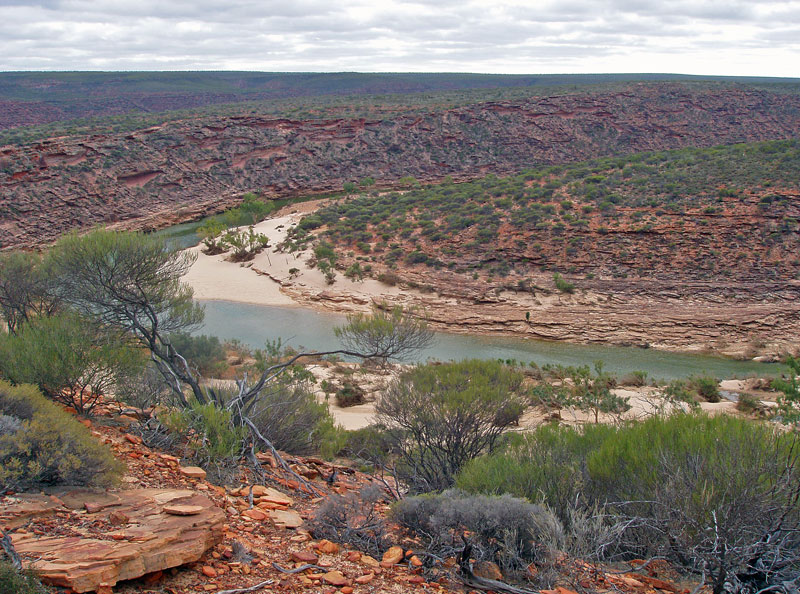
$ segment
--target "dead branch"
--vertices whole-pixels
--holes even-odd
[[[283,567],[277,563],[273,561],[272,565],[275,569],[283,573],[288,574],[292,574],[299,573],[308,569],[314,569],[327,572],[330,568],[325,568],[317,565],[311,564],[304,564],[300,566],[290,570]]]
[[[219,591],[215,594],[241,594],[255,591],[273,583],[273,580],[267,580],[265,581],[250,587],[237,589],[232,589]]]
[[[3,535],[0,539],[0,545],[10,559],[12,564],[18,571],[22,569],[22,564],[21,559],[14,546],[10,536],[11,531],[4,531],[0,528],[0,535]]]
[[[516,587],[501,581],[475,576],[471,569],[470,556],[472,549],[472,545],[462,536],[465,544],[464,548],[461,552],[459,558],[460,578],[465,585],[471,588],[486,591],[503,592],[509,594],[539,594],[536,592]]]

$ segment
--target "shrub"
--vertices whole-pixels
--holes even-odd
[[[0,415],[11,417],[15,421],[6,420],[4,433],[0,435],[0,489],[25,490],[57,485],[73,485],[95,487],[107,487],[116,482],[122,470],[122,465],[116,461],[110,451],[92,437],[89,430],[56,405],[49,401],[32,385],[13,386],[5,382],[0,382]]]
[[[684,569],[705,576],[715,593],[753,591],[783,583],[800,570],[800,538],[795,529],[800,518],[800,444],[796,435],[777,431],[771,426],[735,417],[677,414],[668,418],[654,417],[644,422],[621,427],[543,428],[503,452],[474,461],[459,477],[459,485],[470,490],[495,492],[505,490],[553,505],[567,523],[565,501],[574,496],[586,511],[596,506],[614,520],[620,530],[614,553],[630,558],[662,555]]]
[[[181,332],[169,335],[169,339],[176,351],[181,354],[194,369],[202,376],[212,376],[221,374],[227,368],[226,357],[226,351],[218,338],[214,336],[200,335],[193,335]]]
[[[63,314],[47,318],[38,318],[22,327],[16,335],[0,335],[0,370],[5,377],[18,384],[28,383],[37,385],[45,395],[84,414],[89,414],[97,403],[99,398],[111,388],[118,373],[141,368],[143,361],[141,353],[127,346],[115,336],[110,336],[91,321],[72,314]]]
[[[0,592],[11,594],[49,594],[52,590],[43,585],[32,571],[17,571],[10,562],[0,559]]]
[[[478,458],[467,464],[459,474],[457,480],[457,487],[467,492],[499,495],[505,493],[525,498],[532,502],[547,504],[565,525],[569,527],[570,511],[578,501],[585,507],[591,504],[588,491],[588,478],[585,472],[586,459],[589,454],[617,432],[609,425],[585,425],[581,431],[554,425],[545,425],[523,436],[512,435],[513,439],[507,441],[504,448],[491,455]]]
[[[333,420],[326,404],[318,402],[314,393],[306,383],[294,381],[290,376],[282,376],[275,379],[269,391],[262,394],[255,409],[250,413],[250,417],[261,433],[270,440],[276,448],[294,454],[310,454],[318,451],[327,434],[329,438],[335,430]]]
[[[637,370],[624,375],[620,380],[620,385],[625,386],[641,387],[647,385],[647,380],[648,374],[644,371]]]
[[[789,367],[789,377],[773,380],[772,387],[781,392],[781,394],[778,398],[778,406],[781,422],[788,424],[796,423],[800,422],[800,383],[798,383],[798,376],[800,376],[800,359],[790,358],[785,362]]]
[[[322,538],[350,545],[373,556],[379,556],[386,547],[386,526],[382,514],[375,507],[384,497],[383,491],[375,484],[363,486],[359,492],[349,492],[344,496],[333,494],[318,508],[308,525],[315,538]]]
[[[554,273],[553,277],[554,283],[556,287],[560,292],[569,294],[574,293],[575,289],[575,285],[567,281],[558,273]]]
[[[365,403],[365,392],[357,385],[350,381],[345,381],[340,389],[338,389],[335,394],[335,398],[337,406],[344,408]]]
[[[720,402],[721,396],[718,387],[718,381],[715,377],[700,375],[695,375],[689,378],[689,386],[697,392],[698,396],[707,402],[714,403]]]
[[[425,542],[426,549],[441,557],[454,557],[463,547],[462,536],[468,535],[475,560],[496,562],[505,575],[513,575],[525,570],[530,563],[543,564],[549,561],[552,550],[549,544],[561,541],[563,530],[558,520],[547,508],[507,495],[497,496],[467,495],[455,490],[449,490],[439,494],[431,494],[407,498],[393,503],[390,516],[402,526],[412,531]]]
[[[362,460],[376,466],[384,463],[392,452],[392,439],[383,426],[377,425],[371,425],[347,433],[347,441],[341,452],[344,455],[358,460]]]
[[[231,411],[221,407],[214,403],[202,404],[192,400],[187,407],[160,415],[159,419],[168,430],[178,435],[183,449],[182,456],[212,472],[212,480],[226,482],[231,470],[236,468],[241,455],[246,430],[233,424]]]
[[[518,421],[527,404],[523,388],[523,374],[493,361],[468,360],[456,363],[418,366],[404,373],[390,385],[377,401],[376,412],[378,421],[389,429],[394,448],[399,452],[403,477],[414,491],[440,490],[451,486],[457,473],[466,462],[491,449],[504,430]]]

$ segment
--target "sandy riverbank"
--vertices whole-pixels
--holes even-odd
[[[322,201],[314,201],[294,205],[280,211],[273,217],[254,226],[255,231],[266,235],[270,240],[269,247],[260,253],[251,261],[239,264],[226,261],[228,254],[210,256],[203,253],[201,245],[188,250],[197,254],[197,260],[183,280],[193,288],[196,300],[222,300],[272,306],[313,305],[314,296],[322,294],[320,301],[326,304],[339,303],[338,307],[322,306],[318,308],[341,311],[368,310],[373,302],[396,299],[402,292],[400,288],[386,285],[374,279],[366,279],[356,282],[338,273],[334,285],[329,285],[321,271],[306,264],[313,254],[310,249],[294,253],[282,252],[277,247],[286,237],[289,228],[295,225],[303,215],[317,209]]]

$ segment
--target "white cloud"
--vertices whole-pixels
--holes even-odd
[[[650,0],[541,0],[406,0],[325,0],[232,0],[225,2],[214,0],[46,0],[39,2],[0,0],[0,69],[234,69],[302,71],[437,71],[530,73],[567,72],[676,72],[706,74],[800,76],[800,42],[796,31],[800,16],[800,1],[680,0],[657,2]]]

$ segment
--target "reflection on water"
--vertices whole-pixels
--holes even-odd
[[[720,378],[744,377],[748,375],[775,375],[781,371],[781,365],[735,361],[710,356],[675,354],[639,348],[596,345],[579,345],[501,337],[492,337],[437,333],[434,345],[416,356],[416,360],[458,360],[468,358],[499,359],[515,359],[526,363],[532,361],[538,364],[590,365],[597,360],[602,360],[606,370],[622,375],[635,370],[646,371],[651,378],[666,380],[687,376],[696,373],[707,373]],[[282,340],[283,344],[294,348],[319,351],[336,349],[340,346],[332,329],[345,321],[344,315],[316,312],[307,308],[264,306],[221,301],[205,301],[206,311],[205,326],[198,332],[226,339],[239,339],[242,343],[255,348],[262,348],[267,341]]]

